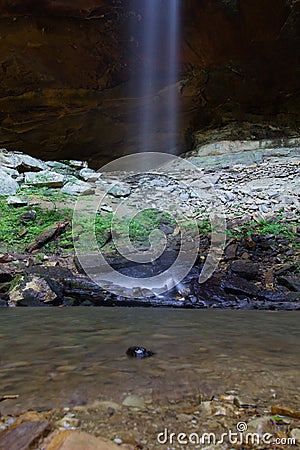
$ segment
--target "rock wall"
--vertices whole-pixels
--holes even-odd
[[[0,6],[0,145],[9,149],[18,149],[45,159],[83,158],[93,161],[95,165],[135,150],[137,110],[142,100],[134,96],[134,84],[143,64],[143,0],[1,0]],[[265,123],[281,130],[296,130],[299,125],[300,61],[300,1],[294,0],[182,0],[182,32],[180,52],[181,67],[176,88],[181,108],[181,143],[192,144],[190,138],[195,130],[222,127],[232,123]],[[157,134],[159,151],[165,135],[163,107],[166,98],[164,86],[157,84],[157,96],[162,105],[161,128]],[[166,70],[166,63],[157,51],[157,67],[162,71]],[[162,18],[167,6],[168,0],[162,0]]]

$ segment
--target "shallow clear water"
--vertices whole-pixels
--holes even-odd
[[[127,392],[164,401],[181,397],[188,393],[201,392],[208,396],[233,389],[270,403],[270,399],[276,396],[276,402],[296,407],[300,399],[299,375],[300,363],[300,345],[299,314],[295,312],[205,311],[195,310],[91,308],[47,309],[2,309],[0,320],[0,395],[19,394],[19,399],[2,402],[0,408],[2,414],[32,408],[48,408],[90,403],[97,399],[122,401]],[[130,360],[125,356],[126,349],[132,345],[146,346],[157,353],[155,357],[142,360]]]

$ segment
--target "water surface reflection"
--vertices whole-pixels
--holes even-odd
[[[160,309],[73,308],[65,309],[56,308],[46,309],[2,309],[0,320],[0,395],[19,394],[19,399],[1,403],[2,413],[24,410],[28,408],[45,408],[90,403],[97,399],[109,399],[121,401],[128,392],[165,401],[194,392],[204,392],[207,396],[233,389],[269,402],[272,397],[278,401],[296,407],[300,397],[299,377],[300,357],[299,313],[275,312],[183,310]],[[140,345],[151,349],[157,353],[155,357],[143,360],[131,360],[126,357],[125,352],[130,345]]]

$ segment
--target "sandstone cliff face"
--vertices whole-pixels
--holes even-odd
[[[137,111],[143,101],[134,92],[135,82],[143,64],[143,1],[131,0],[1,0],[0,8],[0,145],[12,150],[17,149],[44,158],[84,158],[96,161],[95,165],[135,150]],[[195,130],[220,127],[232,122],[265,122],[273,126],[297,128],[299,124],[300,62],[300,2],[295,0],[182,0],[182,33],[180,49],[181,69],[176,87],[181,109],[181,142]],[[161,127],[157,134],[158,150],[162,148],[165,135],[163,105],[166,100],[165,89],[157,82],[157,96],[161,105]],[[157,68],[162,72],[168,69],[157,51]],[[162,18],[165,11],[167,0],[162,0]]]

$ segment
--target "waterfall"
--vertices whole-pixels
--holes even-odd
[[[134,78],[131,88],[131,97],[137,99],[139,104],[135,111],[135,116],[132,122],[135,128],[135,151],[159,151],[171,153],[175,153],[178,142],[178,98],[179,94],[176,82],[178,78],[179,66],[179,28],[180,0],[132,0],[132,8],[134,17],[131,23],[131,51],[136,58],[136,65],[138,76]]]

